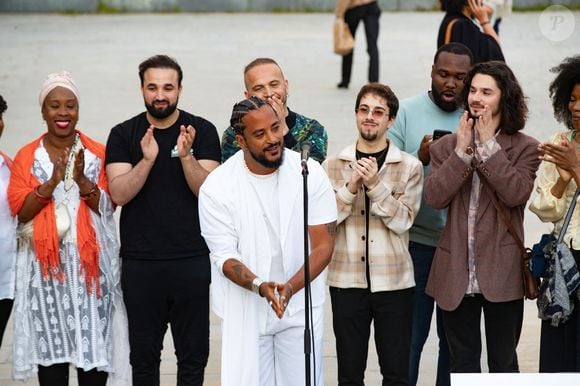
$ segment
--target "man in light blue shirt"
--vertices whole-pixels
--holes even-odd
[[[464,86],[463,80],[473,63],[472,53],[465,45],[458,43],[450,43],[439,48],[435,56],[431,72],[431,91],[414,96],[401,101],[399,112],[393,125],[388,132],[388,137],[400,149],[416,156],[424,164],[424,175],[427,176],[430,170],[429,146],[442,135],[454,132],[464,108],[457,103]],[[420,210],[409,232],[409,250],[413,260],[416,286],[409,373],[409,386],[415,386],[417,382],[420,358],[423,347],[428,337],[434,305],[434,299],[425,294],[425,288],[436,247],[446,220],[446,211],[432,208],[423,199]],[[437,315],[437,331],[439,338],[439,353],[436,386],[450,386],[449,363],[449,355],[439,309]]]

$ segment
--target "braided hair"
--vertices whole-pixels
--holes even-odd
[[[233,107],[232,114],[230,120],[230,125],[233,129],[236,134],[242,134],[245,128],[245,124],[243,121],[243,119],[248,112],[252,111],[257,110],[265,105],[271,106],[267,102],[260,98],[255,96],[253,96],[236,103]]]

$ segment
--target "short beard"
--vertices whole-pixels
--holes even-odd
[[[433,83],[432,82],[431,91],[434,103],[442,110],[446,112],[453,112],[458,108],[457,99],[457,98],[452,102],[447,102],[442,99],[441,94],[439,91],[437,91]]]
[[[284,160],[284,146],[282,146],[281,149],[281,154],[279,159],[274,161],[270,161],[263,156],[264,155],[259,155],[255,154],[250,150],[248,149],[251,156],[258,163],[266,168],[271,169],[278,169],[282,164]]]
[[[175,112],[175,111],[177,107],[177,100],[175,104],[169,104],[166,108],[162,109],[158,109],[153,106],[152,104],[148,104],[146,101],[145,104],[147,110],[150,115],[157,119],[164,119],[168,117]]]
[[[377,139],[378,135],[378,133],[367,133],[363,131],[361,131],[361,137],[365,140],[371,142]]]

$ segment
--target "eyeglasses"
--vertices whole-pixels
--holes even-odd
[[[367,117],[370,112],[372,116],[375,119],[379,120],[383,118],[387,113],[388,112],[384,109],[379,107],[380,108],[375,108],[371,110],[368,106],[364,105],[360,105],[356,111],[358,115],[365,117]]]

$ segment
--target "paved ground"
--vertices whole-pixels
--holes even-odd
[[[353,109],[356,92],[365,82],[367,61],[363,32],[359,30],[351,89],[338,91],[335,86],[339,79],[340,58],[331,52],[331,30],[333,18],[330,14],[186,14],[74,16],[0,14],[0,93],[8,100],[9,108],[5,116],[6,129],[0,145],[9,155],[44,131],[37,99],[40,85],[48,73],[63,69],[69,70],[77,80],[81,95],[81,116],[79,128],[95,138],[105,141],[111,126],[143,110],[136,67],[147,56],[165,52],[180,61],[185,74],[180,106],[214,121],[220,132],[227,126],[232,105],[242,97],[242,71],[245,64],[257,56],[269,56],[278,60],[290,82],[290,107],[297,111],[316,118],[326,126],[330,138],[329,153],[335,153],[355,138]],[[539,26],[540,13],[511,14],[502,24],[502,36],[505,55],[529,97],[530,117],[526,131],[542,141],[561,127],[553,119],[547,89],[552,76],[547,70],[567,56],[577,53],[580,46],[580,13],[575,13],[576,27],[571,37],[561,43],[546,39]],[[383,13],[381,20],[380,51],[381,55],[381,81],[390,85],[401,98],[425,91],[430,86],[429,73],[435,48],[435,37],[442,15],[438,13]],[[522,372],[537,372],[539,326],[534,302],[526,302],[524,333],[519,349]],[[336,384],[336,359],[328,306],[324,356],[326,385]],[[219,324],[212,318],[210,363],[206,372],[208,385],[219,385]],[[435,341],[431,336],[425,349],[419,384],[433,385],[436,360]],[[10,352],[12,337],[8,330],[0,354],[0,385],[23,385],[11,380]],[[162,385],[175,385],[175,363],[172,345],[168,337],[163,354]],[[527,213],[526,226],[528,245],[549,228]],[[366,376],[368,385],[380,385],[380,374],[372,347]],[[37,381],[31,380],[25,385],[35,385]]]

